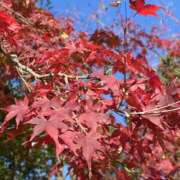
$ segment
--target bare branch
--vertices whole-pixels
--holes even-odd
[[[29,85],[27,81],[26,83],[26,81],[22,75],[21,74],[20,69],[19,71],[18,67],[16,67],[18,73],[22,81],[26,87],[29,92],[33,91],[32,90],[32,88],[30,84]]]
[[[37,73],[33,70],[27,66],[26,66],[19,62],[19,60],[16,54],[11,54],[10,56],[13,63],[15,63],[19,68],[25,72],[27,72],[32,75],[35,79],[41,79],[51,77],[56,75],[53,73],[43,74],[39,74]],[[78,76],[74,75],[70,75],[60,72],[58,73],[57,74],[57,75],[66,79],[77,79],[75,80],[83,79],[87,79],[91,76],[89,74],[87,75]]]
[[[139,115],[152,114],[158,114],[171,112],[180,110],[180,107],[172,109],[170,109],[159,111],[153,111],[145,112],[147,111],[142,112],[144,111],[140,112],[133,112],[129,114],[132,115]]]
[[[159,107],[157,107],[147,111],[138,112],[134,112],[130,114],[156,114],[160,113],[167,112],[171,111],[172,109],[163,110],[162,109],[169,108],[167,107],[173,106],[180,103],[180,101],[176,101],[178,102],[171,103],[167,105]],[[174,109],[178,109],[179,108],[174,108]],[[161,110],[162,110],[163,111],[159,111]]]
[[[180,103],[180,101],[176,101],[176,102],[168,104],[164,106],[158,107],[147,111],[133,112],[121,111],[117,111],[118,114],[125,117],[130,117],[132,115],[140,115],[153,114],[157,114],[157,115],[159,114],[171,112],[178,111],[180,110],[180,107],[174,108],[172,108],[172,106],[176,105]],[[165,108],[170,108],[171,107],[171,109],[167,109]]]

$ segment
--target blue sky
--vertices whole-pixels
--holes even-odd
[[[121,0],[122,4],[118,8],[114,8],[110,6],[110,4],[111,0],[52,0],[52,7],[51,11],[58,17],[60,15],[70,16],[74,20],[76,29],[80,30],[81,31],[85,31],[92,32],[97,26],[102,27],[106,27],[111,25],[114,19],[117,23],[120,20],[118,16],[119,12],[123,14],[124,12],[124,8],[125,0]],[[160,10],[158,18],[154,17],[135,16],[135,21],[141,24],[145,28],[149,27],[154,24],[161,26],[164,24],[169,28],[168,33],[165,34],[171,35],[178,32],[180,25],[176,23],[174,19],[166,16],[164,12]],[[171,10],[175,17],[180,18],[180,12],[178,7],[180,7],[180,0],[146,0],[147,4],[148,3],[156,4],[162,6]],[[135,13],[130,9],[128,7],[128,16],[131,16]],[[96,20],[92,17],[95,17],[95,13],[99,15],[99,20],[95,21]]]

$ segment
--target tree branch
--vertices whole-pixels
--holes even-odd
[[[155,114],[167,112],[173,111],[173,109],[161,110],[167,108],[171,106],[173,106],[180,103],[180,101],[176,101],[178,102],[171,103],[167,105],[159,107],[157,107],[147,111],[138,112],[130,113],[133,114]],[[175,111],[176,109],[179,110],[179,108],[174,108]]]
[[[129,114],[131,115],[139,115],[152,114],[158,114],[171,112],[180,110],[180,107],[177,108],[164,110],[158,111],[147,111],[137,112],[133,112]]]
[[[74,79],[78,80],[81,79],[86,79],[90,78],[90,75],[89,74],[80,76],[72,75],[67,74],[60,72],[56,74],[52,73],[44,74],[40,74],[36,72],[27,66],[26,66],[19,62],[19,60],[16,54],[11,54],[10,57],[12,62],[16,64],[22,71],[27,72],[32,75],[35,79],[41,79],[51,77],[57,75],[64,78],[69,79]]]
[[[167,105],[155,108],[152,109],[147,111],[133,112],[121,111],[121,110],[117,112],[118,114],[122,116],[129,117],[132,115],[139,115],[154,114],[158,114],[172,112],[180,110],[180,107],[169,109],[165,109],[170,107],[176,105],[180,103],[180,101],[176,101],[176,102],[168,104]]]

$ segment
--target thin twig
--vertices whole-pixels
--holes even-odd
[[[177,102],[171,103],[169,104],[164,106],[158,107],[145,111],[137,112],[133,112],[129,114],[133,115],[137,115],[148,114],[157,114],[161,113],[168,112],[172,111],[174,109],[170,109],[164,110],[161,109],[169,108],[167,107],[173,106],[180,103],[180,101],[175,101]],[[178,108],[173,108],[176,110],[177,109],[178,111]],[[163,111],[159,111],[161,110],[162,110]]]
[[[22,75],[21,74],[20,69],[19,71],[18,67],[16,67],[18,73],[22,81],[26,87],[29,92],[33,91],[32,90],[32,88],[28,83],[27,81],[26,83],[26,81]]]
[[[87,128],[86,128],[80,123],[78,118],[77,117],[75,113],[73,113],[73,118],[78,126],[82,132],[86,134],[87,132]]]
[[[123,49],[125,53],[125,56],[123,58],[124,62],[123,60],[124,66],[124,75],[123,79],[124,83],[123,94],[121,98],[121,100],[118,106],[118,108],[119,110],[123,102],[126,95],[127,89],[127,75],[126,73],[127,69],[126,65],[127,67],[127,51],[128,53],[127,44],[127,30],[128,32],[127,25],[128,21],[127,12],[127,4],[126,0],[125,1],[125,7],[124,5],[125,13],[125,24],[122,24],[123,30],[123,36],[124,40],[123,45]]]
[[[156,111],[167,108],[169,107],[180,103],[180,99],[179,101],[177,101],[173,103],[168,104],[168,105],[163,106],[154,108],[150,110],[144,111],[145,112],[149,112]]]
[[[18,58],[16,54],[11,54],[10,57],[12,62],[16,64],[20,69],[31,74],[32,75],[36,78],[41,78],[41,75],[40,75],[27,66],[24,65],[20,63]]]
[[[173,106],[180,103],[180,101],[176,101],[176,102],[168,104],[167,105],[156,108],[154,108],[150,110],[146,111],[134,112],[121,111],[117,111],[118,114],[122,116],[129,117],[131,115],[138,115],[153,114],[158,114],[172,112],[180,110],[180,107],[169,109],[164,109],[166,108],[170,108],[168,107]]]
[[[27,72],[32,75],[35,79],[41,79],[51,77],[57,75],[53,73],[44,74],[40,74],[36,72],[27,66],[26,66],[19,62],[19,60],[16,54],[11,54],[10,56],[13,63],[15,63],[19,68],[25,72]],[[59,75],[57,76],[63,77],[67,79],[75,79],[77,80],[82,79],[86,79],[90,78],[90,75],[89,74],[80,76],[72,75],[70,75],[60,72],[56,74]]]
[[[152,112],[154,111],[149,112],[143,111],[145,112],[141,111],[143,112],[133,112],[128,114],[133,115],[139,115],[152,114],[158,114],[171,112],[180,110],[180,107],[172,109],[169,109],[160,111],[156,111]]]

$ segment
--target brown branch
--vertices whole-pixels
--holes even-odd
[[[122,111],[118,111],[117,113],[122,116],[129,117],[132,115],[139,115],[154,114],[158,114],[172,112],[180,110],[180,107],[169,109],[165,109],[170,107],[176,105],[180,103],[180,101],[176,101],[176,102],[165,105],[166,106],[157,107],[147,111],[133,112]]]
[[[27,72],[32,75],[35,79],[42,79],[50,77],[57,75],[56,74],[52,73],[44,74],[40,74],[36,72],[27,66],[26,66],[19,62],[19,60],[16,54],[11,54],[10,57],[12,62],[16,64],[20,69],[20,70],[25,72],[25,73]],[[59,76],[65,78],[66,80],[69,79],[73,79],[77,80],[82,79],[86,79],[90,78],[90,75],[89,74],[80,76],[75,75],[71,75],[60,72],[58,73],[57,74]]]
[[[123,96],[122,96],[119,104],[118,106],[119,110],[126,96],[126,93],[128,89],[127,88],[127,73],[126,75],[127,71],[126,73],[127,69],[127,60],[128,44],[127,36],[128,30],[128,25],[127,27],[128,23],[127,10],[127,4],[126,0],[125,1],[124,7],[125,13],[125,22],[122,23],[123,33],[123,50],[125,54],[124,58],[123,56],[123,60],[124,68],[123,66],[124,73],[123,82],[124,80]]]
[[[150,110],[147,111],[137,112],[130,113],[134,115],[136,114],[140,114],[138,115],[143,114],[157,114],[161,113],[168,112],[172,111],[173,109],[162,110],[163,109],[168,108],[169,107],[180,103],[180,101],[176,101],[178,102],[171,103],[167,105],[159,107],[154,108]],[[178,109],[179,108],[174,108],[174,109]],[[161,109],[162,111],[160,111]]]
[[[159,107],[157,107],[153,109],[146,111],[145,112],[157,111],[163,109],[168,108],[169,107],[180,103],[180,99],[179,101],[177,101],[173,103],[171,103],[167,105]]]
[[[170,109],[159,111],[153,111],[155,112],[151,111],[147,112],[146,111],[138,112],[133,112],[128,114],[133,115],[139,115],[152,114],[158,114],[171,112],[180,110],[180,107],[172,109]]]
[[[16,54],[11,54],[10,57],[11,61],[16,64],[19,68],[21,72],[24,71],[29,73],[37,79],[41,78],[41,75],[37,73],[27,66],[24,65],[20,63],[18,58]]]
[[[74,112],[73,113],[73,118],[75,121],[78,127],[79,127],[82,132],[86,134],[87,132],[87,128],[86,128],[80,123],[78,118]]]
[[[19,71],[18,67],[16,67],[18,73],[22,81],[26,87],[29,93],[30,92],[32,91],[32,88],[30,84],[28,84],[28,83],[21,74],[20,69]]]

